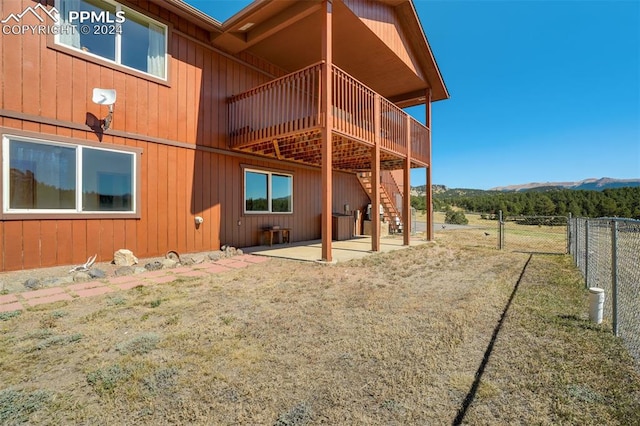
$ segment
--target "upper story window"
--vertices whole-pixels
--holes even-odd
[[[136,183],[137,179],[136,154],[132,152],[92,147],[40,140],[20,136],[4,135],[3,140],[3,199],[4,213],[21,213],[25,214],[42,213],[110,213],[119,214],[136,212]]]
[[[56,5],[60,15],[60,31],[55,37],[56,43],[93,56],[149,74],[162,79],[167,79],[167,26],[149,18],[112,0],[57,0]]]

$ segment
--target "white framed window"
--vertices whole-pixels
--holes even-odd
[[[293,212],[293,176],[289,174],[259,170],[248,169],[244,169],[244,213],[251,214],[284,214]]]
[[[93,214],[98,213],[131,214],[136,212],[137,168],[136,153],[109,149],[41,140],[20,136],[4,135],[2,139],[3,161],[3,213],[16,213],[20,214],[73,213]]]
[[[167,26],[112,0],[56,0],[56,8],[59,13],[59,30],[55,37],[55,43],[88,55],[92,56],[166,80],[167,76]]]

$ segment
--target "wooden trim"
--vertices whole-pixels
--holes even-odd
[[[294,24],[319,10],[322,6],[319,4],[309,7],[307,2],[295,2],[293,6],[283,11],[274,17],[260,23],[248,31],[246,35],[246,44],[243,49],[247,49],[287,27]]]
[[[294,214],[294,206],[295,176],[295,172],[285,170],[247,164],[241,164],[241,197],[239,197],[241,203],[240,208],[240,217],[248,217],[260,215],[271,217],[280,215],[285,216],[289,216]],[[285,175],[291,177],[292,181],[291,192],[291,212],[259,211],[253,212],[245,210],[245,194],[246,184],[245,177],[247,171],[258,173],[264,173],[269,175],[270,180],[273,174],[280,175]],[[270,189],[271,189],[271,182],[267,182]],[[272,197],[271,193],[268,194],[268,199]]]
[[[135,133],[126,132],[110,129],[104,134],[111,136],[168,146],[207,152],[215,154],[247,159],[256,160],[258,156],[242,152],[200,145],[195,145],[163,138],[158,138]],[[27,114],[24,113],[0,109],[0,117],[65,128],[67,129],[84,131],[88,133],[95,134],[88,126],[66,121]],[[271,160],[265,157],[260,157],[261,161],[266,161],[272,164],[278,164],[284,162],[290,163],[298,168],[313,170],[317,170],[321,167],[284,160],[278,161],[275,159]],[[46,137],[55,137],[56,135],[48,133],[39,133],[39,135],[46,135]],[[20,131],[19,129],[7,128],[11,131]],[[101,146],[99,142],[94,142],[97,146]],[[87,140],[87,144],[91,141]]]
[[[195,8],[182,0],[150,0],[151,2],[156,4],[164,9],[188,20],[188,21],[197,25],[202,24],[201,28],[202,28],[208,31],[213,30],[221,33],[223,31],[221,22]]]
[[[2,126],[0,126],[0,136],[3,136],[7,134],[23,137],[43,140],[45,141],[57,142],[99,148],[128,152],[139,154],[143,154],[143,149],[126,145],[119,145],[96,142],[88,140],[69,137],[46,133],[41,133],[21,130],[19,129]]]
[[[240,166],[243,173],[245,169],[252,169],[257,171],[261,171],[275,173],[280,173],[289,174],[295,177],[295,171],[292,169],[286,169],[264,166],[256,165],[245,163],[241,163]]]
[[[12,135],[32,139],[36,142],[38,141],[47,142],[59,142],[72,145],[92,147],[106,149],[123,152],[127,152],[135,154],[136,181],[135,212],[106,212],[78,213],[74,212],[48,213],[10,213],[4,212],[4,197],[0,197],[0,221],[15,220],[40,220],[63,219],[141,219],[141,194],[142,168],[141,156],[144,149],[123,145],[118,145],[99,143],[86,140],[43,133],[38,133],[0,126],[0,142],[5,135]],[[0,170],[0,187],[4,192],[4,171]],[[0,164],[2,161],[2,155],[0,155]],[[0,154],[4,151],[0,149]]]

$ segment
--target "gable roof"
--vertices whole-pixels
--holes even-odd
[[[333,0],[333,52],[335,64],[376,91],[403,107],[424,103],[425,89],[431,87],[433,101],[448,99],[449,94],[424,32],[412,0]],[[180,0],[161,0],[163,6],[209,31],[211,42],[214,46],[231,53],[239,53],[245,51],[262,58],[291,73],[321,60],[321,0],[256,0],[224,22],[219,22]]]

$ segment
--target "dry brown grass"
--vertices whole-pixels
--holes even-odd
[[[338,424],[451,424],[469,391],[495,327],[528,256],[480,247],[466,247],[464,233],[439,233],[436,243],[331,266],[277,260],[201,280],[187,280],[33,309],[0,322],[0,422],[42,424],[263,424],[267,425]],[[590,326],[584,319],[586,296],[564,257],[535,256],[518,292],[465,420],[473,424],[549,424],[556,423],[609,424],[638,422],[640,379],[619,342],[601,327]]]

